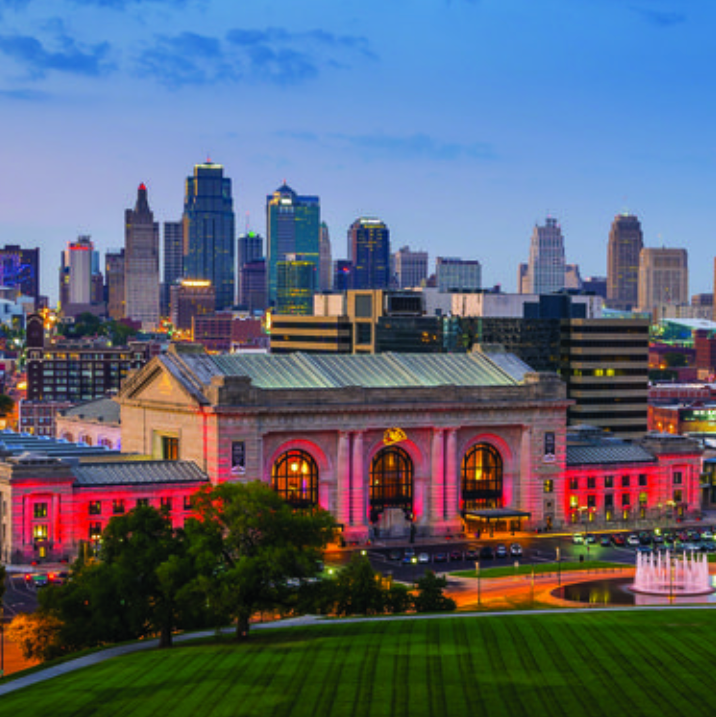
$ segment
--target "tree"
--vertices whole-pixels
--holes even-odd
[[[364,615],[379,614],[384,611],[386,602],[386,595],[379,582],[379,577],[372,567],[367,557],[353,553],[349,563],[338,575],[336,582],[336,590],[337,594],[336,611],[338,615],[348,615],[359,614]]]
[[[15,404],[14,400],[9,396],[5,394],[0,394],[0,416],[4,417],[9,415],[13,413],[14,408]]]
[[[324,549],[333,532],[333,517],[321,508],[295,509],[268,486],[257,481],[249,483],[227,483],[202,490],[196,495],[194,505],[199,517],[186,523],[191,552],[200,572],[194,583],[217,614],[226,613],[237,620],[237,640],[248,638],[250,617],[258,610],[288,604],[295,592],[288,582],[296,579],[302,581],[317,574]]]
[[[29,614],[19,613],[11,622],[6,629],[7,638],[18,645],[26,659],[35,659],[44,661],[59,654],[58,647],[58,639],[62,623],[56,616],[38,613]]]
[[[84,564],[78,561],[73,568],[73,579],[60,588],[43,591],[40,598],[40,610],[61,620],[60,642],[67,652],[98,644],[134,639],[160,633],[160,648],[172,645],[172,632],[179,627],[205,625],[204,602],[198,602],[190,587],[196,574],[183,531],[174,531],[165,515],[148,506],[141,506],[125,515],[112,518],[103,532],[99,562]]]
[[[454,600],[445,596],[443,591],[447,584],[447,580],[443,577],[438,577],[433,571],[427,571],[424,576],[417,581],[418,593],[413,599],[414,605],[417,612],[431,612],[450,611],[456,609],[456,604]]]

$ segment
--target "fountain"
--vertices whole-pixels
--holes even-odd
[[[693,553],[688,557],[686,551],[680,559],[677,554],[667,551],[663,554],[637,554],[635,580],[630,590],[639,593],[679,597],[680,596],[699,595],[711,593],[715,590],[711,585],[707,556]]]

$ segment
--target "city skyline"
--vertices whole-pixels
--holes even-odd
[[[6,2],[2,2],[0,101],[8,141],[2,155],[13,171],[1,177],[0,243],[39,246],[47,257],[80,234],[89,234],[100,251],[122,245],[121,216],[140,181],[150,188],[155,215],[164,222],[180,216],[185,168],[210,157],[223,164],[235,184],[237,228],[262,232],[265,193],[285,181],[321,197],[323,219],[338,237],[357,215],[381,216],[391,228],[395,245],[479,260],[484,268],[483,283],[515,290],[514,255],[523,255],[530,227],[547,214],[560,218],[571,259],[587,274],[605,275],[608,227],[614,215],[625,210],[640,216],[647,246],[685,246],[693,256],[691,286],[695,293],[711,290],[709,237],[716,218],[710,199],[716,175],[711,134],[715,105],[705,87],[713,49],[708,35],[716,10],[706,3],[657,1],[626,6],[611,0],[584,0],[577,14],[565,3],[434,1],[406,7],[404,1],[340,5],[317,0],[305,8],[281,2],[240,7],[221,0],[81,2]],[[56,296],[51,264],[43,278],[43,292]]]

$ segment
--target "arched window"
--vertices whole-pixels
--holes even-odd
[[[379,451],[373,459],[370,472],[370,507],[373,512],[380,512],[387,508],[401,508],[412,513],[413,475],[413,463],[406,451],[396,446],[390,446]]]
[[[317,466],[313,458],[307,452],[296,449],[292,449],[281,454],[272,467],[272,488],[289,503],[296,507],[310,507],[318,504],[318,481],[319,475]]]
[[[500,454],[491,444],[476,444],[464,456],[462,464],[462,496],[465,510],[503,507],[503,463]]]

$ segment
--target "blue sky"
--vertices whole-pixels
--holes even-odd
[[[526,261],[532,226],[549,214],[561,220],[569,262],[579,262],[583,275],[605,274],[607,234],[614,214],[626,209],[640,216],[647,246],[683,246],[689,249],[692,293],[712,291],[716,211],[715,100],[711,76],[716,65],[716,3],[708,0],[314,0],[305,2],[246,0],[0,0],[0,160],[0,241],[43,248],[43,289],[56,297],[59,251],[79,233],[91,233],[99,249],[122,246],[124,209],[133,204],[138,183],[145,182],[158,221],[180,218],[185,175],[208,156],[224,165],[233,182],[238,229],[243,230],[248,212],[251,228],[264,233],[265,197],[285,180],[299,193],[319,195],[337,256],[344,256],[346,227],[359,215],[377,215],[389,224],[394,249],[407,244],[437,254],[481,259],[485,283],[515,290],[517,262]]]

